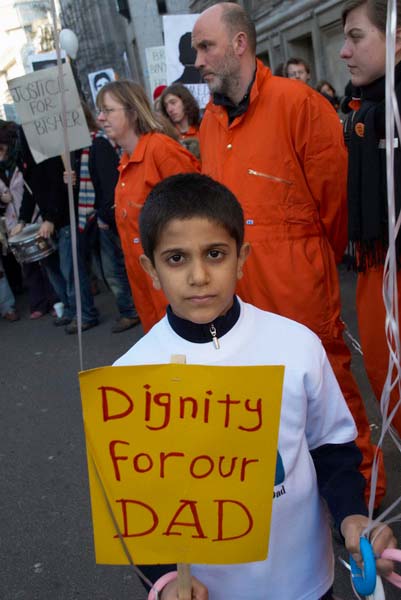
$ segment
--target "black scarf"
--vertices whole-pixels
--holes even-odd
[[[385,146],[379,148],[380,141],[385,139],[385,76],[361,88],[361,106],[353,118],[349,142],[348,208],[349,212],[349,237],[357,262],[357,270],[364,271],[367,267],[383,264],[388,246],[387,184],[386,179],[386,155]],[[401,206],[401,148],[397,147],[394,152],[395,186],[395,196],[396,212],[398,216]],[[395,89],[398,102],[401,109],[401,62],[395,68]],[[401,263],[401,240],[397,245],[398,262]],[[396,130],[394,135],[398,138]]]

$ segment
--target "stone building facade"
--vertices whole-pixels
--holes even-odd
[[[257,32],[257,55],[274,70],[279,64],[283,63],[291,57],[301,57],[310,64],[312,77],[311,84],[315,85],[318,80],[323,79],[329,80],[341,96],[349,78],[346,68],[339,57],[339,53],[343,42],[343,34],[341,18],[341,13],[345,2],[337,0],[244,0],[237,2],[245,8],[255,24]],[[190,0],[190,12],[199,12],[218,2],[208,0]]]

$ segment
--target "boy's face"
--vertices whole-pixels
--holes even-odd
[[[152,277],[154,288],[163,290],[175,315],[200,325],[210,323],[219,316],[224,315],[232,305],[237,280],[242,276],[242,268],[249,252],[249,244],[243,244],[238,257],[236,243],[224,227],[205,218],[195,217],[186,220],[174,219],[167,223],[161,235],[154,253],[154,264],[145,256],[141,256],[141,263],[146,272]]]

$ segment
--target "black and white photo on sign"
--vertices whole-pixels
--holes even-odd
[[[207,84],[202,82],[199,72],[195,67],[196,53],[192,47],[191,40],[193,27],[199,15],[197,14],[188,14],[184,15],[167,15],[163,16],[163,24],[165,44],[166,62],[166,72],[168,85],[175,83],[181,83],[186,86],[197,100],[201,108],[205,107],[209,99],[210,93]]]
[[[96,101],[96,97],[100,89],[105,85],[110,82],[115,80],[115,71],[111,68],[104,68],[104,69],[94,72],[88,74],[88,78],[90,86],[92,96],[94,104]]]

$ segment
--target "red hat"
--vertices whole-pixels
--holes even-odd
[[[166,85],[158,85],[154,90],[153,94],[153,98],[154,102],[157,98],[159,98],[162,93],[167,87]]]

